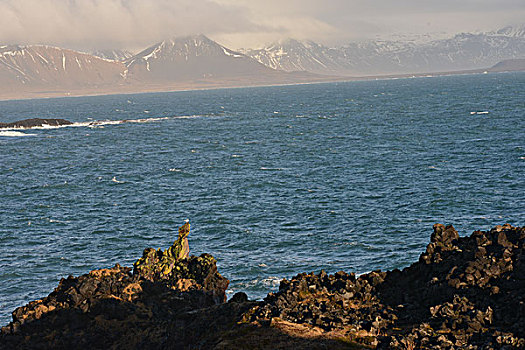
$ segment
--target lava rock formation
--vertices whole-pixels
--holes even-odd
[[[453,227],[436,224],[429,244],[417,262],[402,270],[374,271],[357,277],[354,273],[303,273],[281,283],[278,291],[270,294],[262,301],[249,301],[245,293],[237,293],[226,304],[224,295],[229,282],[217,272],[215,259],[209,255],[185,257],[181,238],[165,252],[148,248],[135,264],[135,270],[117,265],[110,269],[97,270],[76,278],[71,276],[61,280],[59,286],[47,297],[16,309],[13,313],[13,322],[1,329],[0,348],[56,349],[60,348],[193,349],[287,349],[291,348],[330,349],[366,348],[389,349],[516,349],[525,347],[525,227],[498,226],[489,231],[475,231],[470,237],[460,237]]]

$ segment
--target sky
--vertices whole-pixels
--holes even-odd
[[[168,38],[196,34],[204,34],[230,48],[257,48],[276,40],[291,38],[316,41],[328,45],[337,45],[357,40],[392,37],[392,35],[420,35],[429,33],[434,36],[452,35],[456,33],[493,30],[508,25],[521,25],[525,23],[525,0],[260,0],[0,0],[0,45],[11,44],[46,44],[82,50],[107,49],[113,48],[128,49],[135,52]]]

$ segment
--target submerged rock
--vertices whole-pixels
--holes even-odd
[[[52,119],[30,118],[32,119],[27,119],[9,123],[0,123],[0,129],[5,128],[21,128],[25,129],[46,126],[62,126],[74,124],[72,122],[64,119]]]
[[[460,237],[453,227],[436,224],[430,242],[418,261],[405,269],[385,272],[375,271],[357,277],[352,273],[303,273],[281,282],[278,293],[271,293],[261,302],[249,301],[245,293],[239,292],[228,303],[224,303],[228,281],[217,272],[215,259],[207,254],[188,257],[184,242],[189,232],[189,225],[179,232],[179,239],[165,251],[148,248],[134,266],[134,270],[117,265],[110,269],[96,270],[82,276],[63,279],[52,294],[13,311],[13,322],[1,329],[0,348],[46,348],[213,349],[362,348],[395,349],[502,349],[525,348],[525,227],[498,226],[489,231],[476,231],[469,237]]]

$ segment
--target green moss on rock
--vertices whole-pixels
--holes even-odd
[[[190,225],[187,223],[179,228],[179,235],[177,241],[170,247],[164,251],[160,249],[146,248],[143,253],[143,256],[134,263],[134,270],[133,274],[152,282],[162,282],[170,288],[183,291],[190,290],[199,290],[212,291],[213,297],[218,302],[223,302],[225,299],[225,291],[229,283],[229,281],[220,275],[217,270],[215,258],[207,253],[200,256],[193,256],[189,257],[189,247],[187,238],[190,232]]]
[[[189,255],[189,246],[187,238],[190,232],[190,224],[186,223],[179,228],[179,232],[178,239],[169,248],[164,251],[160,249],[156,250],[152,248],[146,248],[143,253],[142,257],[134,263],[134,274],[137,274],[146,279],[152,281],[177,278],[188,278],[187,260]]]

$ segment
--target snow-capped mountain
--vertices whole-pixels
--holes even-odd
[[[109,60],[119,61],[123,61],[133,56],[133,53],[126,50],[115,49],[111,50],[97,50],[91,53],[95,56],[97,57]]]
[[[119,61],[119,57],[126,57],[126,53],[113,52],[111,57],[106,53],[103,58],[72,50],[42,45],[20,46],[0,46],[0,98],[9,98],[114,93],[173,90],[191,88],[288,84],[338,80],[337,75],[355,75],[409,73],[464,70],[479,68],[487,69],[504,60],[525,58],[525,38],[521,29],[504,28],[495,32],[475,34],[460,34],[448,39],[427,42],[373,41],[353,43],[337,48],[330,48],[310,41],[304,42],[286,40],[260,50],[233,51],[202,35],[171,39],[160,42],[129,58]],[[523,61],[509,61],[494,68],[494,70],[520,70],[523,65]],[[311,73],[324,73],[324,76]]]
[[[62,87],[72,88],[77,87],[98,86],[116,83],[122,79],[121,74],[123,70],[123,64],[102,59],[88,54],[61,48],[42,45],[20,46],[13,45],[11,46],[0,46],[0,86],[14,89],[19,86]]]
[[[496,36],[500,35],[498,36],[516,37],[525,38],[525,25],[520,25],[522,26],[507,26],[495,31],[488,33],[491,35]]]
[[[76,95],[99,93],[127,93],[150,91],[163,91],[182,88],[193,88],[284,84],[319,81],[327,81],[327,77],[313,75],[309,73],[288,73],[270,68],[247,56],[229,49],[203,36],[203,35],[166,40],[154,45],[138,54],[122,61],[100,57],[71,50],[41,45],[25,46],[0,46],[0,98]]]
[[[243,51],[249,56],[270,67],[287,71],[307,71],[324,74],[360,75],[375,74],[413,73],[447,71],[475,69],[489,67],[505,59],[525,58],[525,26],[520,27],[506,27],[496,31],[476,34],[466,33],[459,34],[447,39],[432,40],[427,42],[379,40],[350,43],[342,47],[330,48],[311,42],[302,42],[291,40],[272,44],[263,49]]]
[[[124,61],[127,68],[126,77],[133,80],[162,82],[169,81],[192,80],[206,80],[222,78],[235,78],[241,76],[259,76],[267,74],[275,74],[274,70],[267,67],[257,61],[238,52],[233,51],[211,40],[203,35],[171,39],[163,41],[146,49],[134,56]]]
[[[329,48],[311,41],[300,41],[292,39],[288,39],[274,43],[263,49],[253,50],[242,50],[242,52],[269,67],[286,71],[306,71],[316,73],[330,73],[334,74],[343,71],[347,68],[344,59],[340,58],[341,52],[336,49]]]

